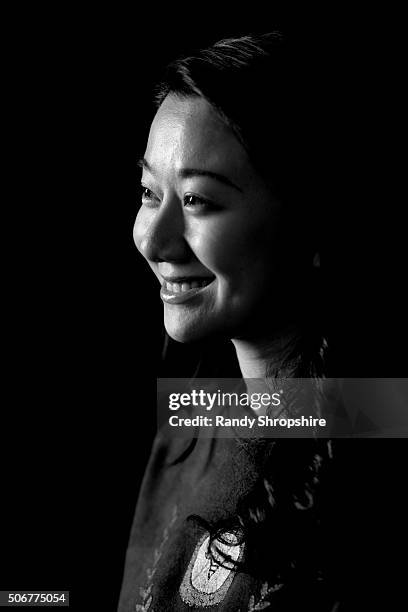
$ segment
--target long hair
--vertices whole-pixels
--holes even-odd
[[[312,260],[319,247],[321,203],[324,198],[317,187],[322,185],[322,159],[318,162],[314,153],[322,148],[317,144],[324,130],[318,128],[318,118],[324,104],[319,86],[321,80],[313,58],[303,49],[295,48],[278,32],[218,41],[208,48],[170,64],[157,88],[155,100],[158,107],[168,95],[184,97],[201,97],[208,101],[227,125],[231,128],[255,167],[282,203],[287,218],[294,218],[291,234],[294,255],[313,276]],[[205,526],[210,532],[209,554],[213,551],[212,543],[221,540],[226,530],[232,530],[246,543],[247,559],[240,564],[242,568],[256,568],[259,576],[274,575],[277,582],[290,582],[295,578],[304,580],[306,575],[314,580],[321,579],[321,561],[316,543],[319,523],[319,485],[330,462],[332,449],[330,442],[322,440],[264,440],[236,442],[257,456],[262,467],[257,486],[242,500],[236,516],[225,522]],[[285,348],[278,371],[268,371],[268,376],[279,375],[317,378],[324,377],[327,342],[321,328],[315,300],[309,298],[305,303],[297,337]],[[271,537],[271,525],[276,526]],[[203,522],[199,516],[192,519]]]

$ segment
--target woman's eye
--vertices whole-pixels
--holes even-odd
[[[158,199],[155,195],[150,189],[145,187],[142,184],[141,188],[142,192],[141,196],[142,200],[142,203],[146,203],[149,204],[154,203],[159,200]]]
[[[145,199],[152,199],[153,195],[153,193],[150,189],[142,187],[142,198]]]
[[[184,198],[184,207],[192,208],[196,209],[211,208],[211,203],[195,195],[186,195]]]

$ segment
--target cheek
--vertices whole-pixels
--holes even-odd
[[[206,223],[205,227],[197,228],[191,235],[189,242],[192,249],[198,259],[224,282],[230,285],[237,285],[245,279],[254,277],[254,273],[261,277],[271,265],[271,261],[274,257],[273,227],[269,219],[255,224],[246,217],[242,219],[235,219],[231,216],[226,215],[224,219]]]

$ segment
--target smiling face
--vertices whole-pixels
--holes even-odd
[[[137,247],[149,263],[161,286],[161,297],[164,303],[164,322],[168,334],[177,341],[188,342],[215,335],[245,337],[264,324],[270,325],[279,309],[280,282],[286,263],[281,216],[281,206],[272,196],[266,184],[253,167],[244,148],[207,101],[199,97],[181,98],[169,94],[161,105],[152,123],[143,164],[142,184],[143,188],[142,204],[134,225],[134,239]]]

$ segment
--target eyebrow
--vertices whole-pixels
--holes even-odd
[[[183,178],[187,178],[197,176],[202,176],[211,178],[220,182],[241,192],[244,192],[240,187],[224,175],[216,172],[207,170],[192,168],[184,168],[179,171],[179,175]],[[151,173],[154,174],[154,173],[150,165],[144,157],[137,162],[138,166],[147,170]]]

